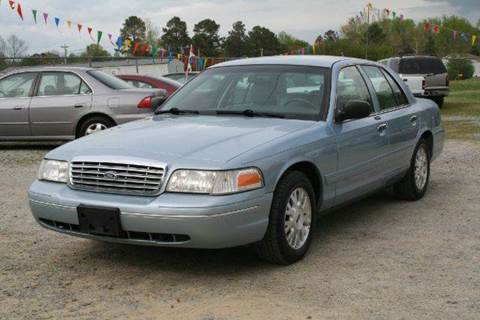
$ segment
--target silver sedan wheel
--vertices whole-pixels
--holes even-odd
[[[415,168],[414,172],[415,184],[418,190],[423,190],[426,184],[428,177],[428,157],[427,152],[424,146],[420,146],[417,152],[415,159]]]
[[[85,130],[85,135],[89,135],[97,132],[102,131],[107,129],[107,127],[105,124],[101,123],[93,123],[88,126],[86,132]]]
[[[308,192],[303,188],[299,187],[292,191],[287,203],[285,213],[285,222],[284,226],[285,234],[288,243],[291,248],[297,250],[303,247],[308,238],[311,229],[312,211],[310,198]]]

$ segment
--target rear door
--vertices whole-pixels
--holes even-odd
[[[387,124],[381,116],[376,116],[371,97],[365,80],[355,65],[341,69],[337,82],[336,97],[336,109],[340,108],[351,100],[360,100],[369,102],[372,107],[372,115],[361,119],[349,120],[339,123],[335,123],[333,127],[336,133],[338,157],[338,167],[336,180],[336,203],[342,203],[374,190],[382,185],[386,164],[383,156],[386,152],[388,147],[388,131]]]
[[[29,124],[29,108],[32,94],[37,73],[30,72],[26,73],[20,73],[8,76],[0,80],[0,137],[15,137],[30,136],[31,134]]]
[[[382,68],[374,66],[362,66],[362,68],[372,84],[379,102],[380,111],[378,115],[385,119],[388,125],[389,139],[388,151],[385,160],[389,164],[387,168],[389,172],[388,176],[391,177],[409,167],[418,131],[419,116],[414,108],[410,106],[408,99],[402,89],[397,82],[387,71]]]
[[[74,135],[74,125],[80,117],[90,109],[92,104],[92,91],[88,85],[77,75],[71,72],[43,72],[37,85],[36,94],[32,99],[30,110],[30,116],[32,136],[70,136]]]

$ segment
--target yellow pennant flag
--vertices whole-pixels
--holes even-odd
[[[472,35],[472,46],[474,46],[476,41],[477,36],[476,35]]]
[[[314,55],[316,55],[317,49],[316,51],[317,47],[316,49],[316,43],[313,43],[312,47],[313,51],[312,49]]]
[[[67,22],[66,22],[69,29],[71,28],[72,23],[73,22],[68,20]]]

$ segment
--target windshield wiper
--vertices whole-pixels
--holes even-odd
[[[264,117],[281,118],[285,118],[285,116],[277,113],[263,112],[255,111],[251,109],[246,109],[244,110],[239,111],[233,110],[220,110],[216,111],[217,116],[218,115],[241,115],[249,117]]]
[[[172,114],[176,115],[187,114],[199,114],[199,111],[195,110],[181,109],[175,107],[165,110],[159,110],[155,111],[155,114]]]

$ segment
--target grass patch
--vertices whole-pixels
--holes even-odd
[[[468,80],[451,81],[450,86],[450,95],[445,99],[445,103],[441,111],[448,138],[472,140],[480,141],[480,79],[470,79]]]

